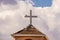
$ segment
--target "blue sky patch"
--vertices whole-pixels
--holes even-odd
[[[35,5],[32,6],[36,7],[50,7],[52,4],[52,0],[31,0],[33,1]]]

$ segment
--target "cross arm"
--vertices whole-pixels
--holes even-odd
[[[32,17],[37,18],[37,16],[32,16]],[[25,17],[31,17],[29,16],[25,15]]]

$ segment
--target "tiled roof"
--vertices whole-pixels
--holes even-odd
[[[28,35],[32,35],[33,36],[32,34],[37,35],[44,35],[44,34],[37,30],[33,25],[29,25],[29,26],[26,27],[28,28],[25,28],[11,35],[15,36],[13,35],[19,35],[17,34],[22,35],[26,35],[24,36]]]

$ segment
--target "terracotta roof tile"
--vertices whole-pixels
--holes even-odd
[[[22,34],[35,34],[44,35],[44,34],[37,30],[33,25],[29,25],[29,27],[28,25],[26,29],[25,27],[24,29],[17,32],[11,35]]]

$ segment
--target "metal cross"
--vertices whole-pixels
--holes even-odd
[[[26,15],[24,16],[26,17],[30,17],[30,25],[32,25],[32,18],[37,18],[37,16],[32,16],[32,10],[30,10],[30,16]]]

